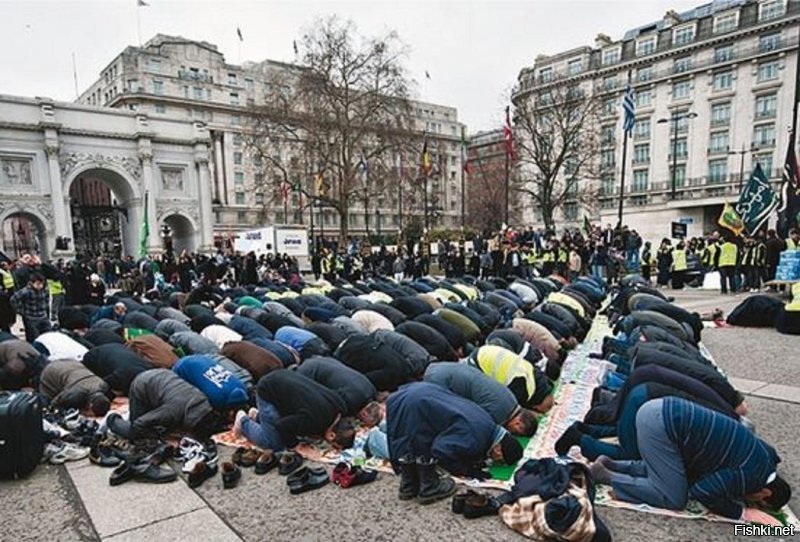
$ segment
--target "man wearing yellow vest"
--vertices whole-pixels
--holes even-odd
[[[686,247],[684,242],[680,241],[676,247],[672,252],[672,289],[683,289],[684,285],[684,276],[687,269],[688,268]]]
[[[16,321],[16,314],[10,303],[10,299],[14,292],[15,287],[15,283],[13,275],[9,270],[9,263],[5,261],[0,264],[0,330],[7,332],[11,332],[11,327]]]
[[[786,250],[800,250],[800,232],[796,229],[792,229],[789,233],[789,237],[785,240],[786,246]]]
[[[716,265],[720,272],[721,294],[728,294],[728,284],[730,284],[731,293],[735,292],[734,273],[737,264],[738,254],[738,248],[736,244],[732,242],[729,235],[726,235],[717,253],[717,260]]]
[[[538,412],[547,412],[553,406],[552,388],[546,376],[536,367],[514,352],[496,345],[485,345],[473,351],[465,362],[480,370],[488,376],[506,386],[512,391],[520,405]]]

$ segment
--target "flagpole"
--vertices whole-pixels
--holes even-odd
[[[467,153],[466,148],[464,148],[464,156],[462,157],[461,172],[461,223],[462,233],[465,229],[466,218],[465,207],[465,175],[466,165],[464,161],[467,160]],[[465,147],[465,127],[462,124],[461,131],[462,148]]]
[[[138,38],[139,46],[140,48],[142,45],[141,32],[140,15],[140,11],[141,5],[139,0],[136,0],[137,4],[136,5],[137,30],[137,34]]]
[[[510,148],[506,142],[505,163],[505,167],[504,190],[505,194],[504,213],[504,223],[510,227],[509,218],[509,193],[510,161]],[[510,107],[506,105],[506,117],[509,130],[510,128],[510,124],[509,115]]]
[[[617,228],[621,231],[623,224],[623,212],[624,204],[625,182],[627,158],[628,130],[623,128],[624,135],[623,142],[622,167],[621,171],[620,188],[618,211],[618,224]],[[628,85],[630,88],[631,82],[631,72],[629,69],[628,74]]]

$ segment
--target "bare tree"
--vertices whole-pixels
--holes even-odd
[[[352,22],[342,22],[336,16],[315,21],[298,42],[298,66],[272,70],[267,76],[269,90],[263,103],[254,105],[249,116],[251,132],[248,144],[253,154],[259,154],[272,175],[265,172],[261,180],[268,185],[288,183],[292,189],[334,210],[339,216],[339,233],[342,240],[347,237],[349,213],[354,203],[363,201],[365,177],[361,163],[391,163],[394,155],[412,135],[409,83],[404,65],[406,49],[394,31],[379,37],[360,36]],[[295,171],[313,171],[312,178],[305,177],[299,183],[293,180]],[[313,176],[320,174],[324,181],[319,191],[314,185]],[[384,185],[392,179],[388,176]]]
[[[512,190],[530,197],[532,204],[540,209],[544,224],[549,230],[554,224],[554,211],[566,203],[573,202],[592,207],[598,194],[596,181],[600,173],[598,121],[599,117],[599,98],[591,88],[556,81],[534,94],[515,103],[514,126],[515,146],[517,158],[515,165],[516,170]]]

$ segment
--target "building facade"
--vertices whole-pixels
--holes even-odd
[[[210,163],[215,235],[218,244],[234,232],[268,223],[308,223],[312,221],[332,233],[339,228],[339,216],[333,211],[311,206],[309,201],[296,191],[281,198],[252,187],[264,186],[257,177],[264,174],[263,167],[246,149],[247,115],[250,108],[264,101],[279,73],[296,70],[297,66],[268,60],[237,65],[227,63],[215,44],[158,34],[141,47],[128,47],[111,61],[99,77],[77,100],[83,104],[129,110],[157,118],[174,119],[205,124],[212,140]],[[460,136],[462,128],[455,108],[420,102],[412,102],[412,112],[417,131],[428,134],[437,173],[427,182],[429,215],[435,226],[452,227],[460,226]],[[352,233],[364,233],[369,227],[372,231],[395,232],[415,215],[424,214],[423,198],[409,199],[412,189],[406,191],[405,208],[399,206],[403,195],[373,193],[352,203],[348,226]],[[313,186],[313,172],[309,166],[300,164],[296,173],[303,185]],[[403,166],[408,183],[416,183],[417,162],[408,156],[409,162]],[[383,184],[376,178],[369,183]]]
[[[789,142],[798,76],[797,64],[800,33],[800,2],[784,0],[716,0],[684,13],[667,12],[662,19],[628,31],[618,41],[600,33],[593,47],[581,47],[555,55],[537,57],[533,67],[522,69],[513,98],[514,103],[536,99],[551,84],[577,85],[594,93],[599,106],[600,170],[597,202],[565,217],[562,211],[561,222],[575,227],[585,214],[602,223],[616,224],[623,156],[622,101],[629,75],[635,95],[635,122],[627,150],[624,202],[624,222],[650,240],[668,236],[671,221],[687,223],[690,237],[714,230],[724,202],[736,202],[741,184],[758,164],[777,186]]]
[[[507,146],[502,128],[473,134],[468,141],[468,169],[466,185],[466,204],[467,212],[466,223],[468,227],[480,231],[488,229],[495,230],[501,227],[505,219]],[[524,199],[512,191],[509,195],[509,222],[514,226],[519,226],[523,215],[520,203]],[[514,169],[509,166],[509,176],[514,175]],[[513,186],[513,179],[509,179],[509,185]]]
[[[167,245],[178,251],[213,250],[213,220],[209,163],[211,139],[203,123],[164,118],[151,118],[143,113],[56,102],[46,98],[23,98],[0,95],[0,219],[3,249],[8,256],[15,257],[27,252],[39,254],[44,258],[70,257],[77,252],[87,255],[109,254],[138,256],[141,247],[150,253],[160,252]],[[141,230],[146,216],[150,232],[142,247]]]

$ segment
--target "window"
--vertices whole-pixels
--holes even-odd
[[[615,163],[615,154],[614,149],[605,149],[601,151],[601,167],[613,167]]]
[[[757,74],[757,82],[762,82],[777,79],[779,76],[779,65],[778,61],[770,61],[759,64]]]
[[[554,72],[552,67],[548,67],[539,70],[539,77],[542,82],[550,82],[554,80]]]
[[[731,105],[729,101],[724,103],[716,103],[711,105],[711,125],[714,126],[728,125],[730,123],[731,113]]]
[[[686,159],[688,153],[687,140],[685,137],[681,137],[670,143],[670,149],[669,158],[672,159],[673,145],[677,159]]]
[[[244,83],[245,81],[245,89],[248,91],[252,91],[254,86],[254,82],[253,79],[249,78],[245,78]]]
[[[729,131],[722,131],[720,132],[715,132],[710,135],[709,152],[712,153],[716,153],[727,152],[729,149]]]
[[[127,83],[127,87],[128,91],[133,92],[137,92],[140,90],[139,85],[138,79],[129,79]]]
[[[155,112],[158,113],[166,113],[166,108],[164,104],[156,104],[155,107]]]
[[[685,26],[680,28],[673,29],[673,45],[681,45],[689,43],[693,41],[694,39],[695,30],[694,25],[689,26]]]
[[[247,215],[245,211],[237,211],[237,222],[241,224],[243,224],[247,222],[246,217],[248,216]]]
[[[616,76],[609,76],[603,79],[603,89],[606,90],[612,90],[616,88],[617,86],[617,81]]]
[[[602,110],[602,115],[614,115],[616,111],[616,98],[608,98],[603,101]]]
[[[648,170],[644,169],[634,170],[633,175],[633,192],[643,192],[647,190],[648,186]]]
[[[673,83],[672,96],[673,100],[687,99],[691,97],[691,82],[688,80],[684,80]]]
[[[634,139],[638,140],[650,138],[650,118],[643,119],[639,119],[634,121],[633,131]]]
[[[674,175],[675,183],[676,187],[682,187],[685,185],[686,177],[686,164],[677,164],[674,170]],[[670,167],[670,180],[672,179],[673,169],[674,168]]]
[[[601,138],[603,144],[613,144],[615,140],[615,130],[613,125],[606,125],[601,128]]]
[[[193,94],[195,99],[202,100],[203,98],[203,89],[198,87],[194,87],[193,90]]]
[[[242,172],[235,172],[234,175],[234,184],[238,186],[240,186],[244,185],[244,173]],[[241,157],[241,153],[239,153],[240,155]]]
[[[161,68],[162,64],[160,59],[156,58],[150,58],[149,61],[149,66],[150,70],[159,73],[161,72]]]
[[[231,92],[229,95],[229,100],[230,104],[234,105],[238,105],[239,103],[239,94],[235,92]]]
[[[772,175],[773,159],[773,153],[768,153],[766,154],[758,154],[754,155],[753,159],[755,163],[760,165],[767,178],[770,178]]]
[[[636,56],[642,56],[651,54],[655,52],[656,48],[656,41],[655,37],[651,37],[643,39],[636,42]]]
[[[576,203],[566,203],[564,206],[564,219],[568,221],[572,221],[577,220],[578,214],[578,208]]]
[[[713,29],[715,34],[728,32],[737,28],[738,26],[738,18],[739,14],[738,11],[719,14],[714,18]]]
[[[649,88],[645,90],[642,90],[636,93],[635,96],[636,107],[638,108],[652,106],[652,92]]]
[[[766,21],[780,17],[785,13],[786,9],[785,0],[765,0],[760,3],[759,8],[759,21]]]
[[[730,90],[733,88],[733,74],[730,70],[725,72],[721,72],[713,74],[713,90],[716,92]]]
[[[163,93],[163,81],[153,80],[153,93],[157,95],[162,95]]]
[[[582,59],[575,59],[568,62],[568,74],[572,76],[581,73],[582,69]]]
[[[770,147],[775,145],[775,124],[761,124],[754,127],[753,143],[753,147],[756,148]]]
[[[242,165],[242,152],[234,152],[234,165]]]
[[[255,204],[260,205],[264,204],[264,197],[263,193],[259,192],[255,192]]]
[[[769,118],[773,118],[776,116],[777,102],[777,95],[773,93],[773,94],[764,95],[756,97],[755,108],[755,119]]]
[[[690,70],[692,65],[692,60],[691,56],[687,56],[675,59],[673,67],[673,73],[682,73],[686,72]]]
[[[228,73],[228,84],[233,86],[237,86],[238,85],[238,81],[237,74],[233,73]]]
[[[244,205],[245,203],[245,193],[243,192],[236,192],[235,195],[235,204],[240,205]]]
[[[231,124],[236,125],[241,125],[241,119],[240,115],[231,115]]]
[[[650,162],[650,143],[645,143],[643,144],[638,144],[634,146],[634,155],[633,160],[634,164],[644,164]]]
[[[616,47],[614,48],[603,51],[602,58],[602,65],[609,65],[617,63],[620,59],[620,55],[621,47]]]
[[[727,180],[728,168],[727,159],[709,160],[708,181],[709,184],[718,184],[723,183]]]
[[[206,89],[206,99],[209,101],[213,100],[212,99],[212,90],[210,89]]]
[[[717,63],[725,62],[733,60],[735,57],[735,51],[733,43],[728,45],[724,45],[716,48],[714,55],[714,61]]]
[[[781,33],[771,33],[773,34],[764,35],[760,36],[759,41],[759,52],[769,52],[774,51],[780,48],[781,44]]]
[[[183,86],[183,90],[184,96],[185,98],[189,98],[189,87],[187,86]]]
[[[639,82],[647,82],[652,80],[653,74],[653,70],[652,66],[643,67],[638,69],[637,74],[637,78]]]

